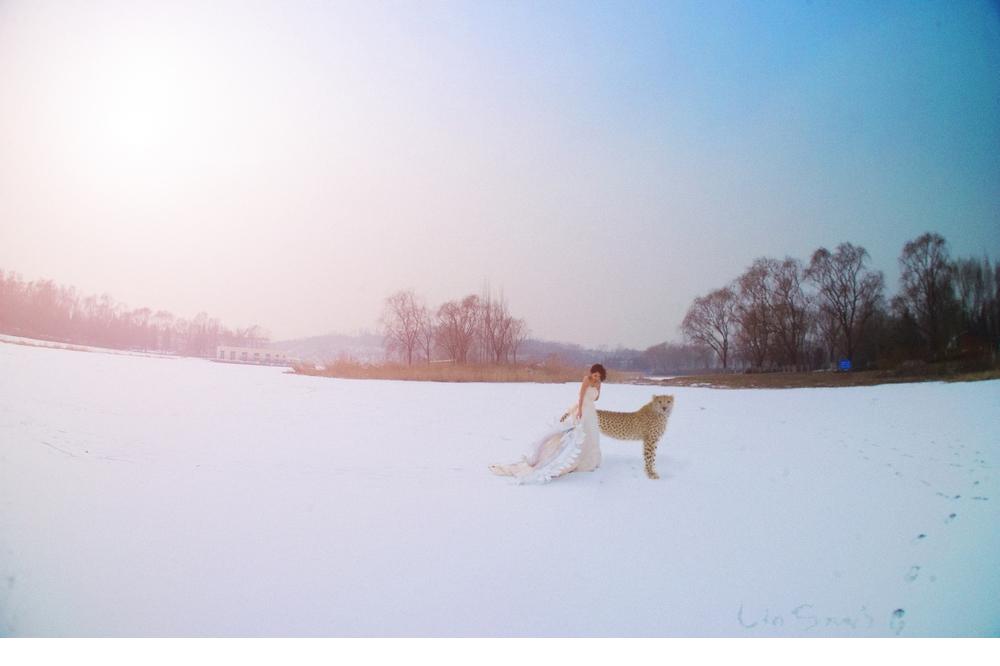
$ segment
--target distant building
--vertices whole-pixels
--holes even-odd
[[[271,365],[291,365],[298,360],[279,350],[264,348],[254,348],[218,345],[215,360],[220,361],[239,363]]]

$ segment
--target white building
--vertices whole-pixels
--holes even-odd
[[[218,345],[215,360],[229,362],[272,365],[291,365],[298,360],[282,351],[268,348],[254,348]]]

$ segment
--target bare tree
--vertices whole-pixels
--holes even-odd
[[[990,338],[990,307],[994,289],[994,273],[989,259],[985,256],[982,260],[972,259],[956,259],[953,269],[960,307],[963,331],[984,339]]]
[[[158,310],[153,317],[153,324],[156,330],[157,338],[156,346],[159,351],[174,351],[172,336],[174,315],[168,311],[162,310]]]
[[[188,330],[186,350],[188,354],[196,356],[200,355],[204,355],[207,336],[206,332],[208,316],[206,312],[200,312],[188,323]]]
[[[512,356],[512,361],[515,366],[517,363],[517,353],[528,337],[529,333],[526,323],[523,319],[513,319],[509,330],[510,340],[510,349]]]
[[[412,290],[401,290],[386,298],[380,324],[382,330],[386,351],[390,354],[398,352],[408,365],[412,365],[414,353],[420,343],[421,337],[421,329],[425,314],[422,306]]]
[[[833,312],[829,308],[818,307],[814,313],[817,332],[825,363],[831,367],[836,363],[836,356],[841,336],[841,327]]]
[[[858,338],[867,322],[877,310],[883,298],[884,278],[882,272],[867,268],[868,253],[863,247],[842,242],[832,254],[825,248],[820,248],[814,252],[805,275],[816,287],[819,308],[831,319],[837,323],[838,333],[845,346],[845,356],[853,362]]]
[[[499,364],[507,359],[510,349],[511,341],[511,328],[514,320],[508,310],[502,291],[495,300],[488,292],[480,299],[479,331],[484,352],[492,362]]]
[[[429,311],[426,307],[421,306],[419,314],[418,329],[418,334],[420,346],[424,354],[425,361],[429,364],[432,359],[432,354],[435,343],[436,335],[435,325]]]
[[[138,342],[144,352],[150,347],[155,345],[155,336],[151,335],[150,328],[150,322],[153,311],[149,308],[138,308],[129,313],[132,323],[136,328],[135,342]]]
[[[512,330],[515,320],[506,310],[506,306],[504,305],[503,311],[499,312],[497,317],[498,321],[492,347],[495,363],[507,362],[510,357],[512,342]]]
[[[48,336],[57,337],[56,332],[58,328],[58,319],[56,307],[58,300],[58,289],[54,281],[46,279],[33,281],[28,286],[28,291],[31,317],[28,322],[36,331],[44,331]]]
[[[481,309],[480,300],[476,295],[470,295],[460,300],[450,301],[443,304],[439,307],[437,315],[437,341],[456,363],[463,364],[467,363],[477,334]]]
[[[766,258],[758,258],[737,280],[737,293],[736,308],[739,325],[736,338],[738,349],[746,361],[754,368],[761,369],[765,367],[770,356],[774,324],[772,320],[773,312],[771,304],[774,261]]]
[[[802,287],[803,267],[797,259],[786,257],[781,263],[775,262],[772,266],[772,292],[771,297],[773,337],[776,355],[784,366],[796,369],[804,362],[806,336],[812,326],[810,302]]]
[[[728,287],[711,292],[705,296],[696,298],[686,314],[681,326],[684,335],[692,343],[708,347],[716,353],[724,369],[728,368],[730,348],[737,324],[736,317],[736,298],[732,289]]]
[[[932,359],[939,357],[943,351],[950,331],[949,317],[957,306],[954,293],[954,283],[953,266],[949,260],[947,244],[943,237],[935,233],[926,233],[904,245],[899,261],[901,269],[901,297],[907,308],[911,311],[926,342]]]
[[[121,346],[118,337],[118,323],[122,309],[122,305],[114,301],[110,294],[106,293],[101,295],[98,304],[98,310],[99,344],[114,346]]]

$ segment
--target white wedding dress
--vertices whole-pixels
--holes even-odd
[[[572,404],[565,422],[561,422],[537,441],[529,454],[523,456],[521,461],[509,465],[495,464],[489,467],[497,475],[513,477],[519,483],[544,483],[559,476],[576,471],[594,471],[601,463],[599,422],[594,402],[599,392],[595,387],[589,387],[584,394],[582,418],[577,416],[577,404]]]

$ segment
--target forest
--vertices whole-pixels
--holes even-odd
[[[17,273],[0,270],[0,333],[32,338],[111,348],[158,352],[191,356],[214,356],[217,345],[261,347],[268,342],[268,332],[256,325],[240,329],[229,328],[203,311],[190,319],[179,317],[165,310],[153,310],[147,307],[131,308],[114,300],[110,294],[95,295],[79,293],[75,287],[60,285],[49,279],[41,279],[27,282]]]
[[[873,268],[866,248],[845,242],[833,249],[817,248],[806,263],[796,258],[759,258],[727,284],[694,299],[680,325],[683,341],[666,341],[645,349],[589,349],[531,339],[526,320],[513,316],[502,292],[494,295],[490,289],[430,307],[412,290],[399,290],[385,299],[379,325],[387,361],[409,365],[442,362],[465,365],[514,365],[546,361],[572,366],[597,361],[613,369],[654,373],[806,371],[820,369],[889,369],[910,362],[960,361],[974,367],[995,367],[1000,341],[1000,267],[987,256],[951,258],[947,242],[940,234],[926,233],[904,244],[899,257],[899,289],[890,296],[883,273]],[[0,270],[0,333],[88,345],[206,357],[214,356],[217,344],[256,347],[269,344],[268,332],[259,326],[231,329],[204,311],[189,319],[146,307],[130,308],[107,295],[86,295],[48,279],[25,281],[19,274]]]
[[[892,368],[909,361],[935,362],[955,359],[988,365],[995,364],[1000,337],[1000,265],[993,265],[988,256],[951,259],[946,239],[937,233],[926,233],[904,244],[899,257],[899,290],[889,297],[883,272],[872,268],[866,248],[844,242],[832,250],[817,248],[807,263],[794,258],[759,258],[730,283],[694,299],[680,326],[687,343],[710,351],[713,368],[757,371]]]

